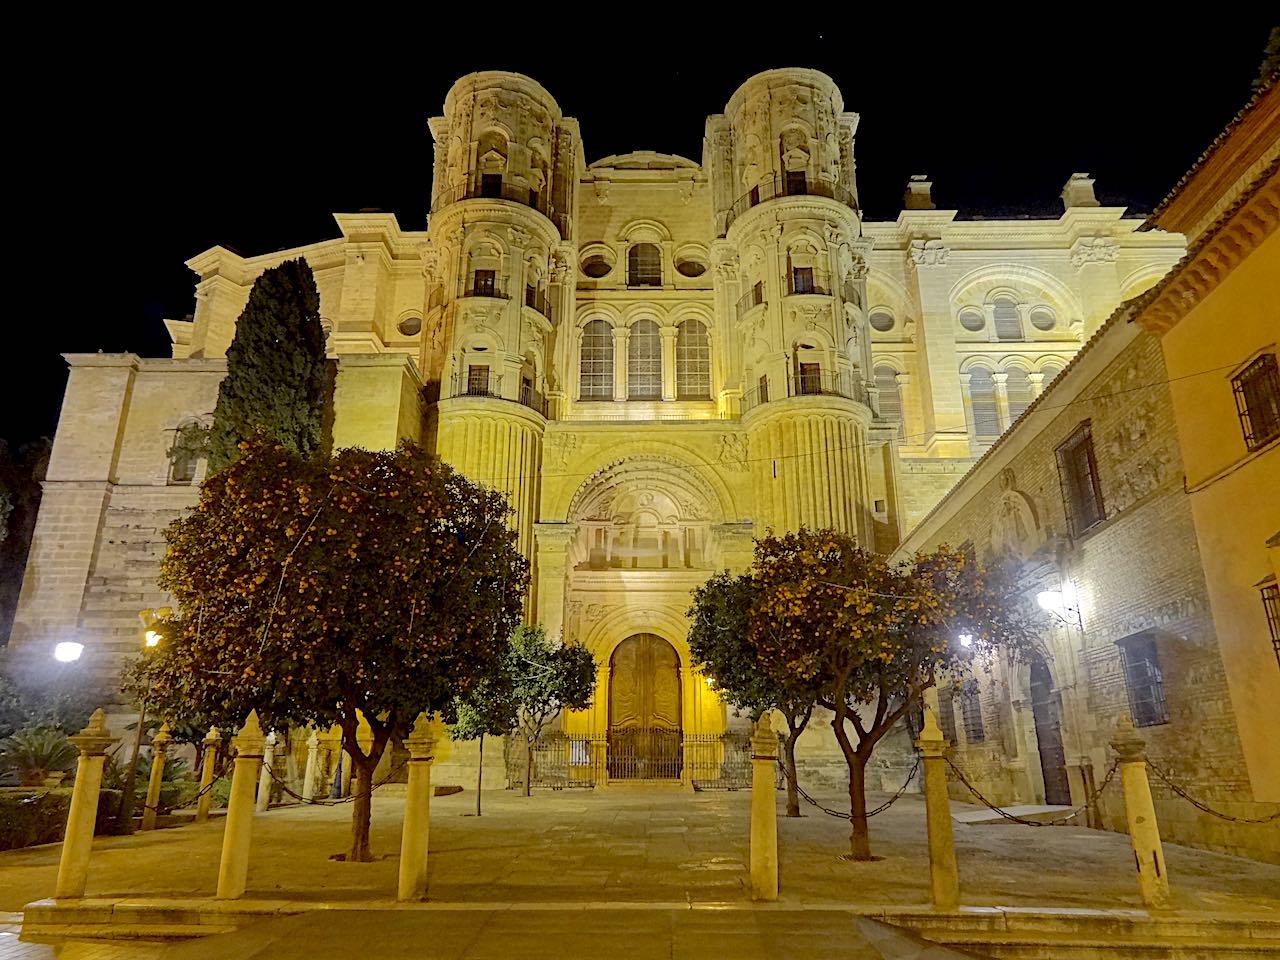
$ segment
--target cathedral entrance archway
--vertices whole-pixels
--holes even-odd
[[[1069,805],[1071,801],[1069,783],[1065,763],[1065,753],[1062,740],[1059,706],[1054,696],[1051,674],[1043,659],[1037,658],[1030,665],[1030,688],[1033,717],[1045,790],[1045,803],[1057,805]]]
[[[668,641],[654,634],[636,634],[622,641],[614,650],[610,660],[609,682],[608,773],[610,780],[678,780],[682,773],[682,699],[680,662],[678,653]]]

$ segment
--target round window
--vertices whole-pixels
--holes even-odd
[[[963,328],[969,331],[976,332],[982,330],[985,325],[985,318],[981,312],[974,310],[968,310],[960,313],[960,323]]]
[[[878,311],[871,314],[869,321],[872,328],[879,332],[887,332],[893,329],[895,321],[893,316],[886,312]]]
[[[604,255],[596,254],[584,259],[581,266],[582,271],[588,278],[597,279],[605,277],[612,271],[613,265]]]
[[[683,276],[689,278],[696,278],[705,274],[708,268],[706,263],[694,258],[682,258],[677,260],[676,265],[677,272]]]
[[[1037,329],[1043,331],[1048,331],[1053,329],[1056,324],[1056,319],[1052,311],[1046,308],[1034,308],[1030,314],[1030,322]]]
[[[421,317],[415,316],[409,316],[400,320],[397,325],[397,329],[400,334],[404,336],[415,336],[421,331],[422,325],[422,321]]]

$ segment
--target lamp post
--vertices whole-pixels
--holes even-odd
[[[125,833],[133,833],[132,811],[134,804],[134,789],[139,755],[145,728],[145,720],[149,698],[145,694],[141,700],[131,759],[126,772],[120,814],[121,827]],[[146,609],[139,611],[139,617],[143,625],[142,646],[143,653],[158,646],[162,638],[160,633],[154,629],[156,622],[171,617],[173,612],[168,606],[154,609]]]

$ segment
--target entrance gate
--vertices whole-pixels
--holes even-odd
[[[610,661],[609,722],[607,745],[608,774],[610,779],[680,779],[683,767],[680,664],[677,652],[667,641],[653,634],[637,634],[616,646]]]

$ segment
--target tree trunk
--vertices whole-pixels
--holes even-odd
[[[850,850],[852,859],[858,861],[868,861],[872,859],[869,843],[868,821],[866,816],[865,759],[860,753],[855,753],[847,758],[850,776],[849,783],[850,812],[851,816]]]
[[[476,817],[481,816],[481,793],[483,769],[484,732],[481,732],[479,740],[479,759],[477,771],[477,786],[476,809]]]
[[[354,797],[351,830],[351,844],[348,856],[348,861],[367,862],[372,860],[369,839],[371,816],[371,797],[373,772],[377,762],[361,759],[351,756],[354,769],[353,788]]]
[[[526,737],[525,743],[526,749],[524,787],[523,793],[525,797],[531,796],[531,779],[533,760],[533,741]]]
[[[797,775],[795,757],[795,741],[798,734],[791,733],[782,739],[787,798],[786,803],[786,817],[797,818],[801,816],[799,808],[799,798],[797,786]]]

